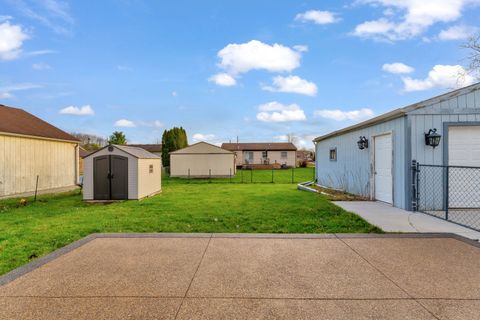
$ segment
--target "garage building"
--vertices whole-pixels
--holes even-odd
[[[210,177],[227,177],[235,175],[236,171],[235,160],[235,154],[232,152],[211,144],[204,142],[200,142],[187,147],[170,153],[170,176],[175,177],[205,178]]]
[[[161,158],[141,148],[119,145],[110,145],[90,154],[84,158],[84,167],[83,196],[84,200],[114,200],[141,199],[161,192]]]
[[[21,109],[0,105],[0,198],[27,196],[34,194],[36,189],[41,193],[50,193],[70,190],[78,188],[79,172],[78,154],[79,150],[79,141],[73,136]]]
[[[316,176],[318,184],[392,204],[397,207],[410,210],[423,206],[423,211],[434,210],[448,211],[450,207],[466,207],[471,206],[473,198],[478,198],[476,208],[480,207],[480,184],[480,170],[454,169],[455,166],[480,167],[480,84],[475,84],[403,108],[397,109],[369,120],[319,137],[314,140],[316,151]],[[478,179],[471,179],[478,174]],[[467,192],[469,185],[473,188]]]

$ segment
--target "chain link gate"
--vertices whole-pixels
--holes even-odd
[[[475,230],[480,231],[480,167],[429,165],[420,164],[414,160],[412,162],[412,207],[413,211],[419,211]]]

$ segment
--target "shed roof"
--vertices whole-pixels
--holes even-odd
[[[400,108],[396,109],[373,118],[348,127],[335,131],[329,133],[318,137],[313,140],[314,142],[318,142],[334,136],[336,136],[355,130],[371,126],[380,123],[398,118],[404,116],[408,113],[415,110],[421,109],[426,107],[455,97],[464,94],[475,91],[480,89],[480,82],[472,85],[462,88],[419,102]]]
[[[58,128],[35,116],[21,109],[7,106],[0,104],[0,132],[23,135],[52,139],[57,140],[62,140],[78,142],[78,139]]]
[[[224,149],[215,145],[205,142],[199,142],[185,148],[171,152],[169,153],[172,154],[232,154],[232,152]]]
[[[111,146],[127,153],[136,158],[141,159],[160,159],[160,157],[159,156],[147,151],[146,150],[141,148],[123,145],[109,145],[93,152],[86,156],[86,158],[91,156],[102,150]]]
[[[162,150],[162,144],[128,144],[128,146],[136,147],[144,149],[150,152],[161,152]]]
[[[233,151],[296,151],[297,149],[293,143],[288,143],[282,142],[276,143],[273,142],[269,143],[223,143],[221,148]]]

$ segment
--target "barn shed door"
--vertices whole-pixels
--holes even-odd
[[[392,164],[392,135],[389,134],[374,137],[374,181],[375,199],[381,201],[392,204],[393,202],[393,187]]]
[[[117,200],[128,199],[128,158],[114,155],[98,156],[94,158],[94,200]]]

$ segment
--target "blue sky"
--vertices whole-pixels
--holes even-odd
[[[311,138],[396,108],[475,82],[474,75],[465,74],[467,52],[459,46],[479,28],[480,0],[407,0],[297,1],[252,0],[234,1],[143,1],[127,0],[77,1],[35,0],[0,0],[0,103],[23,108],[65,130],[107,136],[115,130],[124,131],[131,143],[152,143],[159,139],[164,129],[174,126],[185,126],[190,142],[205,140],[215,143],[234,141],[238,135],[241,141],[282,141],[288,133],[297,136],[299,146],[312,147]]]

